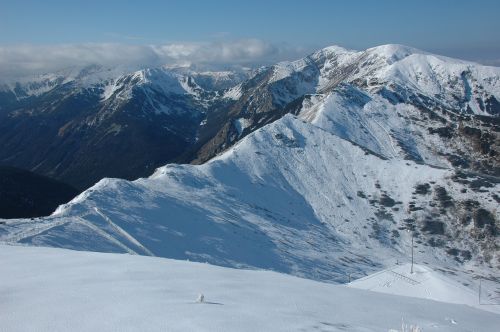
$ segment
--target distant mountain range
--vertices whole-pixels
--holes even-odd
[[[120,252],[201,261],[226,266],[270,269],[319,280],[344,282],[348,273],[363,275],[408,259],[413,236],[418,260],[438,268],[450,269],[465,282],[479,274],[497,281],[500,264],[500,224],[499,131],[500,69],[438,56],[400,45],[386,45],[359,52],[331,46],[295,62],[284,62],[252,72],[247,80],[235,74],[205,73],[209,77],[230,77],[232,87],[218,90],[211,79],[202,88],[194,74],[164,68],[143,70],[84,86],[81,79],[58,84],[37,96],[33,94],[12,103],[26,103],[22,108],[3,108],[4,126],[12,134],[0,136],[12,153],[3,152],[3,161],[28,160],[36,171],[43,170],[84,187],[100,176],[112,173],[126,178],[152,173],[155,165],[173,160],[203,165],[170,164],[156,169],[151,177],[135,180],[103,179],[45,219],[8,221],[0,230],[0,241],[108,252]],[[40,132],[52,133],[35,141]],[[14,96],[13,88],[4,94]]]
[[[208,89],[224,87],[240,77],[233,73],[198,73],[188,76],[166,68],[148,69],[121,75],[96,66],[79,71],[75,75],[70,72],[43,76],[38,81],[3,85],[0,97],[0,142],[3,148],[0,154],[0,162],[10,165],[27,169],[65,181],[81,189],[87,188],[105,176],[121,177],[131,179],[149,174],[158,166],[170,161],[179,159],[188,149],[195,145],[200,126],[217,93]],[[192,77],[197,78],[205,88],[201,88]]]

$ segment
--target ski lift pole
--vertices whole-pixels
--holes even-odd
[[[481,305],[481,291],[482,283],[482,279],[483,278],[479,277],[479,290],[478,297],[479,305]]]
[[[413,274],[414,256],[414,235],[411,229],[407,228],[407,232],[410,232],[411,234],[411,270],[411,274]]]
[[[413,274],[414,255],[414,236],[412,231],[411,235],[412,233],[411,249],[411,274]]]

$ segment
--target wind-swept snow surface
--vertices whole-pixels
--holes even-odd
[[[236,270],[212,266],[207,264],[125,255],[79,252],[58,249],[0,246],[0,262],[2,269],[0,276],[0,329],[8,331],[138,331],[386,331],[399,329],[402,323],[419,326],[424,331],[496,331],[500,323],[500,315],[466,306],[372,292],[301,279],[272,272]],[[201,292],[204,296],[204,303],[195,302]]]

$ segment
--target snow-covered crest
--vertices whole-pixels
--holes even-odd
[[[8,223],[2,236],[3,241],[60,246],[78,249],[158,255],[171,258],[199,260],[227,266],[265,268],[317,279],[343,281],[347,271],[363,274],[404,259],[408,234],[400,230],[409,227],[427,227],[423,225],[407,225],[408,210],[417,203],[423,207],[416,214],[425,216],[429,197],[414,197],[417,186],[431,183],[430,191],[444,187],[457,201],[466,198],[484,202],[486,210],[494,210],[493,203],[488,203],[490,191],[461,195],[462,186],[449,181],[454,172],[398,159],[384,159],[329,132],[290,116],[286,117],[255,132],[228,151],[204,165],[168,165],[157,170],[151,178],[130,182],[122,180],[105,179],[66,205],[60,207],[52,217],[36,222],[36,228],[32,221],[14,221]],[[441,249],[428,249],[422,245],[427,261],[455,266],[456,262]],[[464,232],[457,240],[472,248]],[[78,239],[90,237],[94,240],[82,242]],[[452,229],[453,224],[442,224]],[[446,218],[439,223],[449,223]]]

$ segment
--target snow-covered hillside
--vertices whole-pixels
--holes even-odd
[[[349,272],[362,276],[407,259],[411,229],[418,238],[416,246],[420,260],[454,270],[464,262],[476,273],[495,274],[498,255],[496,249],[495,224],[473,223],[465,227],[457,220],[458,212],[466,202],[475,201],[489,216],[498,212],[496,203],[489,197],[499,189],[499,185],[477,191],[462,192],[466,185],[455,180],[455,172],[399,159],[386,159],[316,126],[289,115],[251,134],[227,152],[203,165],[168,165],[158,169],[152,177],[131,182],[117,179],[105,179],[56,211],[53,216],[36,220],[10,220],[0,227],[0,241],[106,252],[125,252],[201,261],[225,266],[263,268],[326,281],[346,282]]]
[[[497,287],[492,287],[488,284],[482,287],[477,279],[474,283],[474,287],[467,286],[456,281],[443,274],[438,270],[434,270],[424,265],[416,264],[412,267],[408,262],[407,264],[397,265],[390,268],[353,281],[348,284],[349,287],[397,295],[421,298],[437,301],[461,304],[466,304],[484,310],[500,313],[500,301],[498,301],[498,295],[500,291],[500,285],[496,284]],[[480,303],[479,291],[482,293],[483,298]]]
[[[482,161],[491,168],[495,169],[496,162],[491,163],[491,158],[485,157],[473,142],[467,140],[468,136],[467,130],[477,130],[463,122],[440,117],[425,116],[417,106],[405,103],[393,103],[377,93],[371,93],[349,84],[341,84],[327,95],[313,96],[303,102],[303,106],[299,114],[301,118],[312,123],[341,137],[347,139],[389,158],[407,159],[440,167],[451,168],[455,166],[466,168]],[[491,143],[491,150],[498,150],[498,138],[493,138],[489,144],[485,139],[484,147]],[[487,133],[479,135],[495,137],[494,131],[483,128]],[[496,152],[490,153],[493,157]]]
[[[7,331],[121,331],[329,331],[401,331],[402,325],[417,326],[423,331],[496,331],[500,323],[500,315],[467,306],[378,293],[311,281],[271,272],[228,269],[205,264],[136,256],[68,251],[59,249],[0,246],[0,292],[1,296],[0,329]],[[199,293],[204,294],[204,303],[196,303]]]

